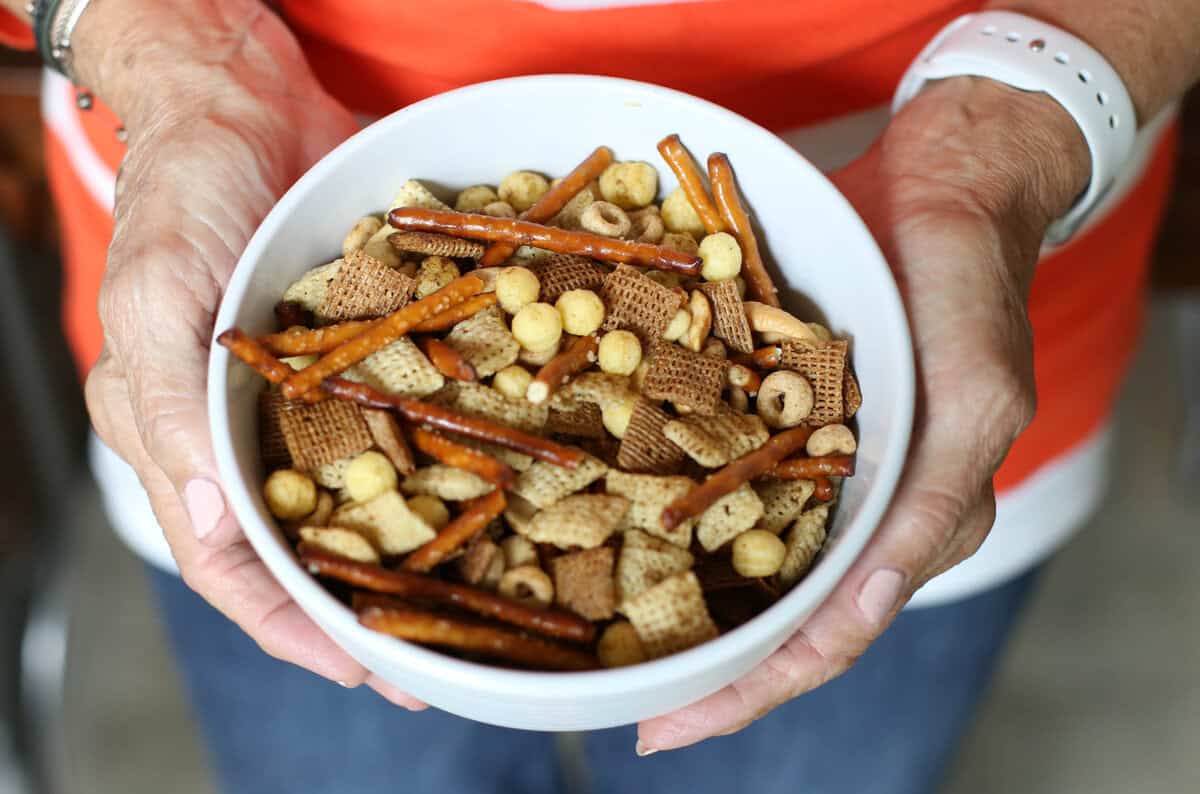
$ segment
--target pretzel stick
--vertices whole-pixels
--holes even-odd
[[[376,325],[378,320],[348,321],[319,328],[294,328],[260,337],[258,342],[274,355],[289,356],[326,353]]]
[[[286,398],[295,399],[319,385],[322,380],[343,371],[408,333],[417,324],[467,299],[481,290],[484,284],[477,276],[467,275],[453,281],[445,287],[414,303],[410,303],[378,321],[376,325],[327,353],[315,363],[289,376],[281,385],[281,391]]]
[[[564,446],[553,441],[487,420],[464,415],[447,408],[422,402],[416,399],[386,395],[365,384],[352,382],[340,377],[326,379],[321,387],[338,398],[358,403],[366,407],[398,410],[410,421],[424,424],[464,436],[490,442],[565,468],[576,469],[585,457],[580,450]]]
[[[700,485],[681,496],[663,510],[660,520],[661,526],[668,531],[675,528],[685,520],[698,516],[719,499],[766,472],[793,452],[803,448],[814,429],[810,427],[796,427],[773,436],[761,447],[735,460],[710,476]]]
[[[439,615],[401,605],[384,606],[376,602],[370,602],[359,611],[359,621],[363,626],[409,641],[476,653],[511,663],[549,670],[588,670],[598,667],[596,660],[586,652],[562,646],[541,638],[526,635],[508,628],[470,622],[449,616]]]
[[[413,427],[411,434],[413,444],[417,449],[447,465],[473,473],[499,488],[506,489],[511,487],[517,476],[511,467],[493,457],[420,427]]]
[[[708,168],[715,200],[727,225],[732,229],[740,245],[743,255],[743,266],[742,273],[746,281],[748,291],[755,300],[776,307],[780,305],[776,288],[764,265],[750,219],[738,192],[732,168],[726,155],[721,153],[714,153],[708,159]]]
[[[830,502],[834,497],[835,493],[832,481],[826,476],[821,475],[813,478],[814,486],[813,496],[819,501],[824,502]]]
[[[657,146],[659,152],[676,176],[680,186],[699,217],[707,233],[712,234],[725,231],[725,224],[709,196],[698,169],[690,153],[682,143],[677,134],[671,134],[659,142]]]
[[[358,562],[317,550],[306,550],[299,561],[311,574],[333,579],[380,593],[431,601],[441,605],[455,607],[548,636],[576,642],[589,643],[594,639],[595,628],[590,621],[565,610],[534,607],[522,602],[473,587],[449,582],[430,576],[388,569],[378,565]]]
[[[600,175],[612,162],[612,153],[607,147],[601,146],[595,150],[573,170],[554,185],[532,206],[521,215],[522,219],[536,223],[542,223],[548,221],[563,209],[572,198]],[[491,245],[479,262],[479,267],[489,267],[501,264],[512,255],[516,247],[510,243],[496,242]]]
[[[547,399],[573,376],[593,365],[597,361],[598,347],[598,338],[594,333],[578,338],[568,349],[558,354],[539,370],[527,388],[526,398],[530,403],[539,404]]]
[[[425,333],[441,331],[451,328],[459,322],[472,316],[482,310],[497,303],[499,297],[493,292],[476,295],[461,303],[419,324],[411,330],[415,333]]]
[[[771,477],[788,480],[813,479],[818,476],[837,476],[846,477],[853,476],[855,469],[855,457],[851,455],[833,455],[822,457],[800,458],[783,461],[775,465],[767,474]]]
[[[388,216],[389,223],[396,228],[406,230],[434,231],[470,239],[507,242],[519,245],[531,245],[559,253],[579,255],[607,261],[636,264],[690,276],[699,275],[702,261],[699,257],[648,243],[609,238],[586,232],[561,229],[521,220],[450,211],[406,207],[392,210]]]
[[[292,301],[281,301],[275,305],[274,311],[279,327],[285,329],[295,326],[311,326],[313,322],[313,313],[298,302]]]
[[[418,573],[428,572],[455,551],[464,545],[490,522],[502,513],[506,505],[504,492],[497,488],[490,493],[466,503],[463,512],[439,531],[434,538],[412,552],[401,564],[403,570]]]
[[[478,381],[478,375],[473,365],[457,350],[441,340],[430,337],[422,337],[418,343],[418,347],[440,373],[446,377],[459,381],[472,382]]]
[[[270,382],[276,384],[281,383],[295,371],[273,356],[257,341],[239,329],[234,328],[226,331],[217,337],[217,342],[228,349],[236,357],[251,367]],[[311,403],[320,401],[316,394],[303,395],[303,401]]]

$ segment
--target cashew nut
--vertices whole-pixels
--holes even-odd
[[[776,429],[790,428],[800,425],[809,415],[813,407],[814,398],[811,386],[801,374],[791,371],[781,370],[772,373],[763,379],[757,398],[757,413],[767,426]]]
[[[383,227],[383,221],[375,216],[369,215],[359,219],[344,239],[342,245],[342,255],[347,256],[356,251],[363,249],[368,241]]]
[[[691,315],[691,319],[688,329],[679,341],[682,346],[694,352],[700,352],[710,332],[712,323],[712,311],[708,300],[703,293],[694,289],[691,293],[688,308]]]
[[[807,323],[807,324],[817,338],[823,342],[828,342],[832,340],[832,333],[827,327],[819,323],[813,322]]]
[[[723,359],[728,357],[728,352],[724,342],[719,339],[713,338],[709,338],[705,343],[703,347],[700,351],[702,355]]]
[[[779,334],[788,339],[815,342],[819,342],[817,336],[807,324],[782,309],[754,301],[746,301],[743,305],[751,329],[756,332],[766,334]]]
[[[857,446],[856,441],[851,430],[843,424],[830,424],[817,429],[808,440],[806,446],[807,453],[813,457],[820,457],[835,454],[849,455],[855,453]]]
[[[548,575],[536,565],[526,564],[507,570],[500,579],[498,590],[501,595],[538,606],[548,606],[553,600],[554,591],[553,584]]]
[[[742,364],[731,364],[727,372],[727,382],[731,387],[735,387],[749,394],[756,394],[761,387],[761,377],[752,369]]]
[[[614,204],[604,201],[598,201],[588,205],[579,216],[579,222],[583,229],[594,234],[614,238],[623,237],[630,232],[631,222],[624,210]]]

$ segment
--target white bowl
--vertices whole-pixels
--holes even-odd
[[[237,264],[215,324],[217,333],[236,325],[254,334],[271,330],[274,306],[287,285],[307,269],[338,257],[341,238],[360,216],[386,208],[400,184],[411,176],[452,191],[477,183],[493,183],[519,167],[561,176],[598,145],[609,145],[618,159],[640,159],[659,164],[661,196],[677,186],[654,149],[660,138],[675,131],[701,162],[711,151],[727,152],[760,229],[760,242],[791,304],[814,303],[837,334],[853,337],[853,361],[865,400],[857,418],[860,438],[856,476],[846,481],[824,553],[809,575],[777,603],[745,625],[689,651],[630,668],[584,673],[523,672],[467,662],[368,630],[300,566],[262,501],[255,406],[263,381],[214,344],[209,369],[209,409],[216,456],[228,501],[258,554],[292,597],[341,647],[370,670],[435,707],[482,722],[535,730],[601,729],[657,716],[706,696],[738,678],[780,646],[831,592],[872,534],[886,509],[905,460],[912,419],[914,380],[910,338],[902,305],[885,259],[853,209],[816,168],[770,132],[717,105],[661,87],[611,78],[557,75],[502,80],[460,89],[415,104],[369,126],[322,159],[287,192],[262,223]]]

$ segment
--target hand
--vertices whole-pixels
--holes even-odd
[[[424,705],[371,676],[309,620],[270,574],[243,536],[222,495],[210,442],[206,405],[206,369],[214,316],[225,285],[250,235],[284,190],[325,152],[357,130],[352,117],[320,88],[283,23],[256,2],[227,0],[190,12],[168,9],[166,18],[143,21],[142,26],[158,23],[162,37],[144,45],[128,43],[138,62],[122,61],[123,71],[113,72],[113,59],[93,61],[93,76],[130,130],[129,148],[118,178],[114,234],[100,300],[106,348],[87,381],[87,402],[96,432],[137,470],[186,583],[254,638],[266,652],[348,686],[369,683],[398,704],[418,709]],[[97,5],[81,32],[95,47],[108,21],[122,18],[118,2]],[[180,21],[181,12],[215,17]]]
[[[1048,98],[1014,91],[987,81],[962,78],[931,86],[901,113],[868,153],[833,178],[870,226],[893,270],[909,314],[916,356],[918,392],[917,411],[908,464],[882,526],[832,595],[778,651],[738,681],[697,703],[640,725],[639,751],[679,748],[712,736],[735,732],[779,705],[844,673],[883,631],[920,585],[973,554],[985,538],[996,514],[992,478],[1015,439],[1032,418],[1035,408],[1031,333],[1024,307],[1042,237],[1049,222],[1066,210],[1085,185],[1091,166],[1083,139],[1070,117]]]

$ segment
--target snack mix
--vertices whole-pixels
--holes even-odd
[[[863,399],[848,363],[848,342],[781,309],[725,155],[711,155],[706,178],[674,134],[657,147],[681,186],[658,204],[658,171],[648,162],[618,162],[601,146],[562,180],[518,170],[492,186],[468,186],[449,207],[416,180],[407,181],[385,215],[358,219],[343,241],[341,258],[310,270],[287,289],[276,309],[278,331],[256,338],[231,328],[218,341],[271,382],[259,401],[265,502],[308,570],[351,606],[364,626],[474,660],[526,669],[581,670],[637,664],[693,647],[761,613],[804,576],[821,550],[840,479],[854,474],[856,439],[848,424]]]

